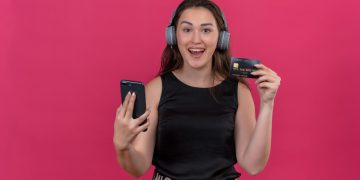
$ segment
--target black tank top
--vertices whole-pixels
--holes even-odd
[[[174,74],[172,72],[161,75],[162,81],[162,92],[158,108],[158,123],[153,163],[159,173],[176,180],[225,180],[229,179],[233,180],[241,175],[235,170],[234,165],[237,161],[235,151],[234,136],[235,114],[238,106],[237,97],[237,81],[226,79],[219,84],[212,88],[214,93],[210,93],[210,88],[199,88],[189,86],[178,80]]]

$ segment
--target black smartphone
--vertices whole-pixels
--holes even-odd
[[[143,83],[138,81],[126,80],[121,80],[120,83],[121,92],[122,104],[124,101],[126,96],[130,91],[131,93],[135,92],[136,96],[133,113],[133,118],[135,119],[144,114],[146,110],[145,92],[145,88]]]
[[[253,65],[258,64],[260,64],[260,61],[258,60],[253,59],[241,58],[232,57],[231,59],[230,70],[230,75],[235,76],[246,78],[258,78],[258,76],[255,76],[251,74],[250,73],[258,69]]]

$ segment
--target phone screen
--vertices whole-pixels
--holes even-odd
[[[121,90],[121,94],[122,102],[124,101],[126,96],[129,91],[132,93],[135,92],[136,96],[133,113],[133,118],[135,119],[144,114],[146,110],[145,91],[144,84],[141,82],[137,81],[125,80],[121,80],[120,82]]]

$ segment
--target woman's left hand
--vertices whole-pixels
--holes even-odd
[[[281,78],[274,71],[262,64],[256,64],[255,67],[259,68],[255,71],[250,74],[254,75],[259,76],[256,81],[255,83],[257,84],[257,88],[259,92],[261,103],[273,103],[275,97],[278,89],[280,85]]]

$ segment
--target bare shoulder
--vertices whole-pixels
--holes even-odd
[[[161,78],[162,77],[158,76],[156,77],[146,84],[145,89],[146,93],[146,97],[147,101],[148,102],[153,105],[155,103],[157,105],[161,95],[162,87],[162,83]]]
[[[160,88],[162,84],[160,83],[162,83],[161,78],[162,77],[158,76],[156,77],[147,83],[146,86],[148,88],[158,88],[160,85]]]
[[[251,93],[249,87],[244,83],[239,81],[238,84],[238,93],[240,96],[238,97],[243,96],[248,96],[250,95],[251,97]]]
[[[248,111],[254,107],[254,104],[251,92],[248,86],[244,83],[239,81],[238,84],[238,105],[239,103],[238,109],[241,109],[245,111]]]

